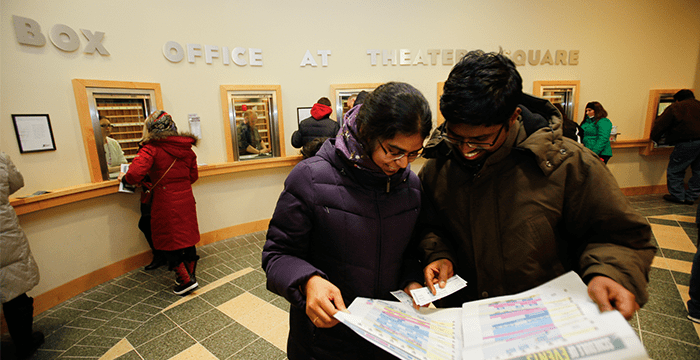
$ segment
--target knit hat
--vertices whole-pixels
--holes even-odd
[[[145,124],[147,128],[150,133],[171,132],[177,132],[177,128],[176,125],[169,114],[162,110],[157,110],[150,114],[148,118],[146,119]]]

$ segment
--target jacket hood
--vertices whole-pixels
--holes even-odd
[[[162,132],[155,135],[151,135],[144,140],[142,144],[152,144],[158,146],[171,155],[177,158],[184,158],[192,154],[190,149],[198,143],[198,138],[190,133],[174,133]]]
[[[311,114],[314,119],[318,120],[322,119],[326,117],[332,113],[332,108],[329,106],[322,104],[318,103],[314,104],[311,110]]]
[[[500,161],[513,151],[521,151],[530,153],[535,157],[538,165],[545,174],[549,174],[559,166],[569,155],[563,145],[563,133],[562,120],[559,113],[553,105],[547,100],[524,94],[518,107],[522,110],[519,118],[509,132],[507,140],[500,148],[485,159],[485,165]],[[445,126],[445,122],[433,131],[424,151],[424,158],[444,158],[453,157],[461,163],[467,162],[453,147],[440,136]]]

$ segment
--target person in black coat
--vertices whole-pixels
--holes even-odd
[[[294,148],[301,148],[306,144],[314,139],[323,137],[334,138],[340,128],[337,122],[329,117],[332,112],[330,99],[322,96],[313,106],[311,110],[311,116],[301,122],[298,130],[293,133],[291,141]]]

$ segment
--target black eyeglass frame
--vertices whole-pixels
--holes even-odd
[[[411,162],[415,160],[423,155],[421,151],[422,149],[422,148],[418,150],[410,153],[404,152],[402,154],[395,158],[391,159],[391,161],[397,161],[401,159],[406,156],[408,161]],[[395,156],[395,154],[390,153],[383,145],[381,141],[378,141],[379,145],[384,152],[386,156],[392,155],[390,156]]]
[[[464,144],[468,146],[473,148],[484,149],[489,149],[493,147],[496,143],[500,137],[501,133],[505,127],[506,123],[502,124],[494,139],[491,143],[487,143],[468,141],[459,140],[451,137],[447,135],[448,127],[446,122],[445,125],[441,131],[439,135],[440,139],[444,139],[454,145],[460,147]]]

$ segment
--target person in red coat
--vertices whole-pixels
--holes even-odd
[[[144,191],[150,193],[151,209],[151,228],[154,247],[165,255],[170,270],[175,270],[177,277],[177,285],[174,289],[174,294],[183,295],[198,287],[195,275],[196,264],[198,259],[195,246],[200,241],[195,201],[191,186],[198,178],[196,155],[191,148],[197,143],[197,138],[189,133],[180,133],[170,115],[159,109],[148,116],[144,125],[144,136],[141,142],[142,146],[126,173],[120,173],[119,180],[126,184],[135,185],[141,184],[145,176],[149,175],[152,186],[144,185]]]

